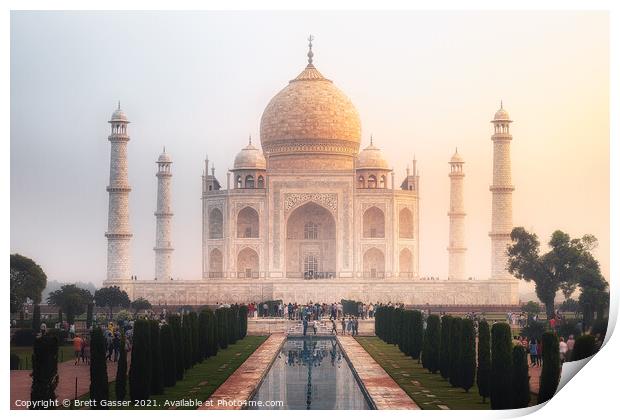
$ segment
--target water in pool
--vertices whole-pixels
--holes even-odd
[[[312,409],[316,410],[347,409],[371,409],[339,346],[334,338],[324,337],[307,337],[305,338],[290,338],[286,341],[253,398],[253,401],[282,401],[284,406],[274,407],[250,407],[254,409]]]

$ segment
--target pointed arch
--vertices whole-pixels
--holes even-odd
[[[384,212],[376,206],[372,206],[365,211],[363,217],[363,238],[385,238],[385,219]]]

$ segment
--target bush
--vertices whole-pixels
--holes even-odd
[[[19,329],[15,331],[11,340],[11,346],[23,346],[32,347],[34,344],[36,338],[36,334],[33,330],[28,328],[29,329]]]
[[[545,325],[541,322],[531,320],[527,323],[529,324],[521,330],[521,335],[528,338],[529,340],[536,339],[536,341],[540,341],[542,337],[546,330]]]
[[[139,400],[147,400],[150,395],[152,368],[150,328],[149,321],[145,320],[136,320],[134,324],[133,342],[133,346],[131,354],[131,362],[129,374],[130,398],[132,401]]]
[[[106,345],[102,330],[99,328],[94,328],[91,334],[91,338],[90,347],[91,351],[90,364],[90,399],[98,402],[97,407],[101,409],[101,401],[108,400],[109,396],[108,379],[106,361]]]
[[[442,378],[447,379],[449,378],[450,370],[450,345],[451,329],[453,318],[449,315],[444,315],[442,318],[441,332],[440,351],[440,371]]]
[[[552,398],[556,391],[559,383],[561,368],[558,337],[555,333],[547,332],[542,336],[542,369],[540,377],[540,384],[538,398],[538,403],[540,404],[545,402]]]
[[[492,345],[491,360],[490,395],[492,409],[510,409],[512,405],[512,347],[510,326],[505,323],[497,323],[492,326],[491,333],[492,337],[491,341]]]
[[[242,305],[239,309],[239,320],[240,324],[239,335],[239,339],[243,339],[247,336],[248,318],[248,308],[246,305]]]
[[[192,366],[202,360],[200,357],[199,328],[198,321],[198,317],[196,312],[189,312],[189,323],[192,335]]]
[[[424,330],[422,314],[419,310],[412,310],[410,317],[411,327],[410,356],[415,359],[419,361],[422,348],[424,334]]]
[[[393,344],[397,344],[400,350],[402,351],[404,340],[403,324],[403,320],[404,310],[401,308],[397,308],[394,313],[394,320],[393,318],[394,326],[394,331]]]
[[[30,398],[32,402],[39,401],[48,401],[56,399],[56,389],[59,379],[57,371],[58,357],[58,342],[56,338],[45,335],[36,339],[34,344],[32,358],[32,377],[31,394]]]
[[[591,330],[591,334],[595,336],[598,333],[601,337],[601,341],[603,340],[606,335],[608,326],[608,318],[603,318],[601,319],[597,319],[594,323]]]
[[[166,387],[171,387],[176,384],[177,374],[176,361],[177,359],[175,353],[176,352],[171,325],[165,324],[161,328],[160,334],[161,352],[161,356],[162,360],[165,364],[165,368],[163,370],[163,385]]]
[[[19,370],[21,366],[21,361],[18,355],[14,353],[11,353],[10,356],[10,369],[13,370]]]
[[[490,389],[491,356],[490,349],[490,335],[489,326],[487,322],[483,320],[479,323],[478,342],[478,360],[477,383],[479,394],[483,399],[483,403],[486,402],[486,398],[489,397]]]
[[[205,310],[204,310],[199,313],[198,318],[198,358],[197,362],[202,362],[206,356],[208,357],[207,351],[208,341],[208,316]]]
[[[120,323],[126,322],[132,319],[132,314],[128,311],[123,309],[118,312],[115,317],[115,320]]]
[[[576,338],[575,343],[572,354],[571,361],[581,360],[589,357],[595,354],[596,350],[596,343],[594,335],[584,335]]]
[[[183,336],[184,340],[183,351],[183,361],[185,370],[190,369],[193,365],[193,346],[192,342],[193,336],[190,319],[189,312],[183,316],[182,323]]]
[[[215,313],[209,309],[207,310],[208,320],[207,318],[208,326],[207,346],[208,352],[208,356],[216,356],[219,348],[218,329],[217,321]]]
[[[184,376],[185,365],[184,364],[184,343],[183,330],[181,326],[181,321],[179,315],[172,315],[168,317],[168,322],[170,326],[173,340],[174,344],[174,352],[176,372],[176,380],[182,380]]]
[[[151,395],[159,395],[163,394],[163,364],[161,351],[160,330],[159,321],[155,320],[150,320],[150,332],[151,366],[151,385],[150,390]]]
[[[440,318],[436,315],[430,315],[427,319],[427,349],[428,353],[425,357],[426,361],[426,368],[432,373],[436,373],[439,369],[440,333]]]
[[[570,335],[577,337],[581,335],[580,327],[579,329],[577,320],[566,320],[559,325],[557,330],[559,337],[563,337],[567,340]]]
[[[476,340],[473,321],[469,319],[465,319],[462,321],[461,344],[460,354],[461,364],[461,370],[460,387],[464,389],[467,393],[474,383],[476,370]]]
[[[119,357],[115,382],[115,395],[117,401],[121,401],[125,400],[126,395],[127,379],[127,361],[126,342],[126,338],[124,333],[121,334],[121,339]]]
[[[217,332],[219,348],[224,349],[228,348],[228,335],[226,330],[228,322],[227,323],[228,313],[225,308],[218,308],[215,313],[217,321]]]
[[[41,318],[40,305],[36,304],[33,308],[32,326],[32,330],[34,331],[38,331],[40,329],[41,325]]]
[[[52,328],[47,330],[47,335],[56,337],[59,343],[59,345],[61,345],[67,341],[68,337],[68,332],[65,330]]]
[[[520,345],[518,345],[513,348],[512,387],[512,408],[523,408],[528,406],[530,401],[529,371],[526,352],[524,348]]]
[[[461,383],[461,367],[462,363],[461,358],[461,342],[462,318],[456,317],[452,320],[450,336],[450,371],[449,378],[450,384],[454,387],[460,387]]]

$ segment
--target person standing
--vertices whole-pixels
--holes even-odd
[[[78,364],[82,354],[82,349],[83,341],[79,335],[76,335],[73,340],[73,345],[75,358],[75,362],[74,365]]]
[[[566,357],[568,349],[568,346],[563,337],[560,337],[559,348],[560,357],[561,363],[564,363],[566,361]]]
[[[358,334],[359,320],[358,318],[354,318],[353,323],[353,331],[355,336],[359,335]]]
[[[315,320],[313,322],[313,331],[315,336],[316,336],[318,328],[318,322],[319,321]]]
[[[348,334],[351,334],[352,328],[352,319],[350,316],[348,320],[347,319],[347,324],[346,329]]]
[[[308,325],[308,321],[306,317],[304,317],[303,320],[303,336],[306,336],[307,329]]]
[[[341,323],[342,335],[345,335],[346,329],[346,321],[344,317],[344,315],[341,320]]]
[[[572,357],[572,352],[575,344],[575,340],[573,335],[571,334],[568,339],[566,343],[567,345],[567,351],[566,358],[567,356],[567,361],[570,361]]]
[[[337,335],[337,327],[334,319],[333,318],[331,319],[332,327],[331,334]]]
[[[537,349],[537,344],[536,339],[532,338],[530,339],[529,350],[530,354],[531,366],[533,367],[537,365],[537,354],[538,356]]]
[[[121,342],[118,331],[114,334],[113,343],[113,349],[114,357],[112,361],[117,362],[120,356],[120,348]]]

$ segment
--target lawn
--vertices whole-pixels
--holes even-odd
[[[443,379],[439,373],[433,375],[415,360],[401,352],[396,345],[387,344],[377,337],[355,337],[364,348],[417,404],[423,409],[482,410],[491,409],[488,400],[483,404],[476,385],[471,388],[467,394],[463,389],[452,387],[447,380]]]
[[[184,379],[177,382],[174,387],[166,388],[163,395],[151,396],[150,398],[156,401],[157,406],[145,407],[129,407],[141,409],[167,409],[171,406],[165,406],[166,401],[172,402],[185,399],[205,401],[268,337],[262,336],[248,336],[224,350],[219,350],[217,355],[206,360],[185,371]],[[115,400],[115,382],[110,382],[109,400]],[[88,393],[78,399],[85,400],[89,398]],[[196,407],[177,407],[177,409],[192,409]],[[129,383],[127,389],[127,401],[129,398]]]
[[[19,355],[20,361],[20,370],[28,370],[32,369],[32,359],[33,347],[29,346],[10,346],[10,353]],[[71,344],[67,345],[59,346],[58,351],[58,361],[59,363],[74,359],[73,358],[74,352]]]

